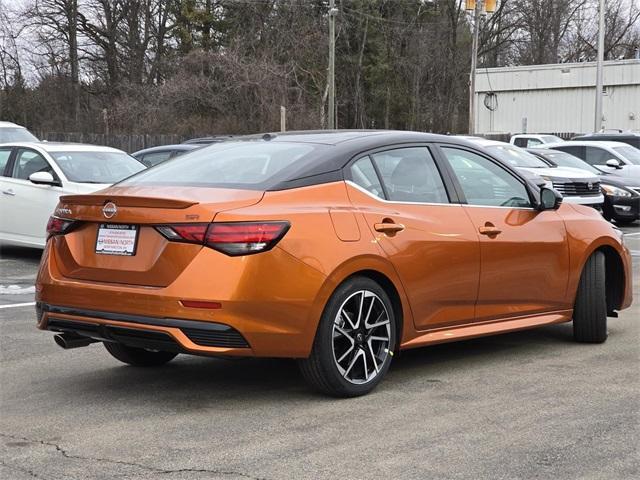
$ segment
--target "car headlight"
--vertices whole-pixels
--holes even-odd
[[[632,193],[628,190],[611,185],[606,184],[602,183],[601,186],[603,193],[607,195],[617,196],[624,197],[631,197]]]

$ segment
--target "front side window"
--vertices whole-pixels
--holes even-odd
[[[532,138],[531,138],[527,140],[527,144],[526,147],[534,147],[534,146],[542,144],[542,143],[540,140]]]
[[[28,180],[33,173],[40,172],[48,172],[55,176],[55,173],[50,165],[41,154],[33,150],[27,149],[19,149],[17,153],[16,160],[14,164],[13,177],[17,179]]]
[[[477,154],[468,151],[455,148],[443,147],[443,151],[449,162],[459,182],[467,201],[471,205],[501,207],[528,208],[532,206],[525,185],[505,169],[493,162]]]
[[[371,156],[379,172],[389,200],[404,202],[433,203],[450,203],[443,181],[433,158],[427,147],[412,147],[410,148],[402,148],[376,153]]]
[[[616,156],[603,149],[595,147],[587,146],[586,149],[586,156],[585,161],[591,165],[605,165],[607,160],[614,158]]]

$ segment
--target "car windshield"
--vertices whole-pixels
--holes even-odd
[[[0,143],[17,142],[39,142],[38,138],[31,134],[27,129],[19,127],[4,127],[0,129]]]
[[[146,168],[142,163],[123,152],[83,151],[65,151],[61,152],[49,152],[62,170],[69,181],[80,183],[91,183],[110,184],[120,181]]]
[[[307,161],[310,153],[322,147],[318,145],[283,142],[273,143],[261,141],[243,141],[219,143],[171,159],[125,181],[124,185],[176,185],[257,189],[267,189],[280,174],[290,170],[294,164]]]
[[[580,159],[570,154],[563,152],[558,151],[553,153],[545,153],[544,156],[551,161],[557,165],[563,167],[567,167],[580,169],[588,171],[597,175],[603,174],[597,169]]]
[[[493,145],[486,147],[488,150],[501,160],[515,167],[538,168],[549,168],[549,166],[543,161],[531,154],[517,147],[506,144],[504,145]]]
[[[613,147],[613,150],[617,152],[631,163],[636,165],[640,165],[640,150],[635,148],[631,146],[622,146],[618,147]]]

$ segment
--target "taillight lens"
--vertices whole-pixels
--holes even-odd
[[[48,238],[54,235],[62,235],[68,232],[74,223],[74,221],[53,216],[51,216],[48,221],[46,229],[47,234],[47,238]]]
[[[156,226],[157,230],[168,240],[189,243],[202,244],[231,256],[248,255],[267,251],[274,247],[290,228],[289,222],[283,221],[271,221],[267,222],[237,222],[202,224],[180,224]]]

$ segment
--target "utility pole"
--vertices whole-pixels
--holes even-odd
[[[335,7],[335,0],[330,0],[329,5],[329,61],[328,84],[328,129],[335,129],[335,17],[337,13],[337,9]]]
[[[603,100],[603,71],[604,49],[605,25],[605,0],[599,0],[599,24],[598,37],[597,60],[596,87],[595,110],[594,132],[597,132],[601,130],[603,125],[603,108],[602,104]]]
[[[478,52],[480,15],[482,8],[482,0],[477,0],[475,3],[474,14],[472,47],[470,76],[469,83],[469,128],[468,126],[469,135],[475,135],[476,100],[475,89],[477,57]]]

